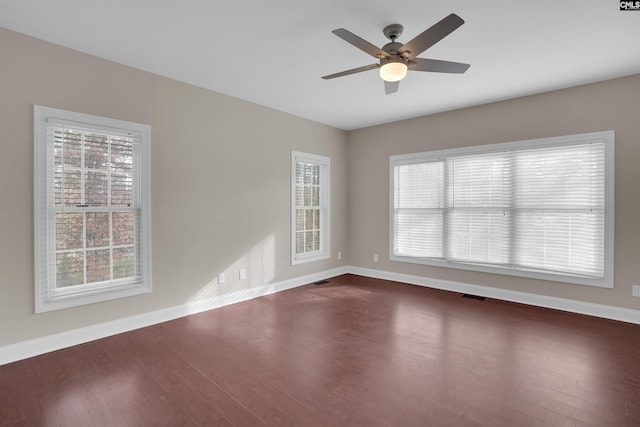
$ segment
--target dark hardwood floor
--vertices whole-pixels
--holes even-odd
[[[640,426],[640,326],[489,299],[482,301],[464,298],[460,294],[348,275],[331,279],[328,284],[306,286],[39,356],[0,367],[0,425],[34,426],[470,426]]]

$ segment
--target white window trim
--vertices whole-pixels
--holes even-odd
[[[326,259],[330,258],[330,216],[331,212],[330,203],[330,184],[331,166],[329,157],[293,151],[291,153],[291,221],[291,264],[293,265]],[[296,254],[296,202],[295,198],[296,186],[296,162],[303,161],[324,165],[326,172],[321,178],[320,188],[321,204],[324,208],[324,214],[320,218],[320,250],[315,252],[302,254]]]
[[[615,202],[614,198],[615,154],[615,131],[606,131],[547,138],[518,141],[410,154],[390,156],[389,221],[389,260],[395,261],[466,270],[522,277],[607,288],[614,288],[614,222],[615,214],[614,210]],[[475,263],[467,263],[425,258],[394,255],[394,166],[398,164],[408,164],[435,160],[450,156],[490,153],[500,151],[517,149],[538,148],[584,144],[587,140],[602,140],[605,144],[605,210],[604,233],[604,278],[593,278],[576,275],[551,273],[543,271],[519,269]]]
[[[151,270],[151,228],[150,153],[151,127],[148,125],[34,105],[34,244],[35,278],[35,312],[39,313],[147,293],[152,291]],[[82,285],[52,291],[51,286],[56,269],[51,265],[50,254],[54,247],[54,230],[47,218],[49,206],[47,199],[47,145],[46,126],[50,118],[69,123],[75,123],[80,126],[109,131],[117,130],[119,132],[128,131],[139,132],[140,140],[138,161],[139,181],[139,200],[141,209],[140,226],[140,250],[139,257],[141,280],[134,283],[116,280],[102,286]]]

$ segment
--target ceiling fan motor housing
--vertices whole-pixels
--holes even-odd
[[[387,26],[383,30],[384,35],[392,41],[384,45],[381,49],[389,54],[391,56],[384,58],[380,58],[380,64],[381,66],[387,63],[394,62],[401,62],[409,66],[409,58],[410,52],[403,52],[399,54],[398,51],[404,44],[395,41],[403,33],[403,26],[399,24],[392,24]]]
[[[409,59],[409,52],[404,52],[400,54],[396,51],[403,46],[402,44],[394,41],[391,42],[386,44],[381,49],[389,54],[389,57],[385,58],[384,57],[380,58],[380,64],[381,66],[387,63],[392,62],[401,62],[409,65],[411,61]]]

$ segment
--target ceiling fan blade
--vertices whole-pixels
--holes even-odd
[[[358,36],[343,28],[340,28],[332,31],[334,34],[363,51],[376,58],[388,58],[389,54],[376,46]]]
[[[371,64],[369,65],[368,65],[352,69],[336,73],[324,76],[322,76],[322,79],[331,79],[348,75],[366,71],[374,69],[379,68],[379,64]]]
[[[414,58],[441,40],[463,24],[464,20],[455,14],[451,14],[446,17],[423,32],[397,50],[398,53],[408,53],[410,58]]]
[[[410,70],[417,71],[437,72],[444,73],[456,73],[460,74],[465,72],[470,66],[470,64],[429,59],[419,58],[414,58],[415,65],[410,65]]]
[[[385,94],[391,94],[397,92],[399,87],[399,81],[395,82],[390,82],[384,81],[385,90]]]

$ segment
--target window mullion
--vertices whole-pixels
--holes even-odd
[[[61,205],[64,211],[65,203],[65,192],[66,178],[65,174],[66,170],[66,163],[65,159],[66,153],[66,141],[65,132],[63,128],[62,132],[61,155],[61,163],[62,161],[61,170],[61,191],[60,195],[61,199]],[[53,140],[54,148],[54,157],[53,161],[54,165],[54,170],[53,177],[46,182],[53,182],[55,177],[55,135]],[[54,205],[55,203],[55,193],[54,195]],[[55,183],[54,185],[54,193],[55,191]]]
[[[86,201],[85,186],[86,188],[85,178],[86,174],[85,165],[85,148],[86,150],[85,143],[85,132],[81,132],[80,141],[81,150],[80,157],[80,172],[81,200],[81,204],[83,205],[87,204]]]
[[[85,160],[86,148],[86,134],[83,130],[80,134],[80,170],[81,202],[83,206],[87,206],[86,199],[86,184],[85,180],[86,174],[86,164]],[[81,208],[83,225],[82,230],[82,243],[83,265],[83,284],[88,284],[88,276],[87,269],[88,265],[87,258],[87,211],[84,207],[82,210]]]
[[[110,210],[108,214],[109,228],[109,280],[113,280],[114,273],[113,270],[113,223],[112,218],[113,214]]]
[[[87,242],[86,235],[86,227],[87,223],[86,210],[82,214],[83,222],[82,241],[83,263],[83,284],[87,284],[88,279],[87,268],[87,251],[86,240]]]
[[[138,139],[134,139],[131,143],[131,150],[133,158],[131,171],[132,175],[133,197],[131,201],[134,215],[133,222],[134,233],[133,237],[134,243],[134,255],[133,259],[134,269],[134,276],[138,276],[142,270],[141,261],[141,257],[142,255],[140,238],[141,234],[140,230],[142,218],[141,213],[142,200],[143,196],[140,192],[142,188],[141,182],[142,176],[142,157],[140,154],[141,147]]]
[[[445,159],[443,162],[443,167],[444,171],[443,176],[444,203],[443,216],[442,249],[442,258],[449,261],[450,257],[449,242],[450,242],[449,235],[451,231],[450,228],[451,201],[453,200],[453,189],[448,187],[453,183],[450,182],[449,175],[450,162]]]
[[[112,138],[110,135],[107,139],[108,148],[107,149],[107,157],[108,161],[107,168],[107,198],[108,218],[109,226],[108,224],[109,240],[109,280],[113,280],[114,276],[113,267],[114,267],[113,260],[113,213],[111,209],[112,203],[111,197],[112,195],[112,167],[113,163],[112,154]]]
[[[108,135],[107,142],[107,157],[108,161],[107,166],[107,207],[111,207],[112,203],[111,202],[111,196],[112,190],[111,192],[112,178],[112,143],[111,145],[112,137]]]
[[[510,150],[509,155],[510,184],[509,189],[509,207],[508,214],[510,215],[509,222],[509,263],[512,268],[517,266],[516,260],[518,255],[517,252],[517,244],[519,237],[519,232],[516,219],[517,213],[516,199],[517,173],[517,169],[515,159],[515,152]]]

